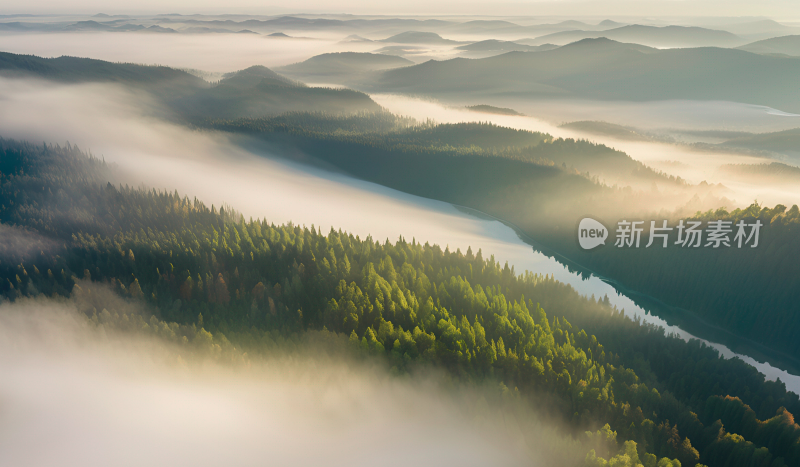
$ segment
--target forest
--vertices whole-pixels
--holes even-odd
[[[177,193],[117,184],[114,168],[75,147],[0,140],[0,225],[6,238],[24,238],[23,246],[6,248],[0,263],[0,292],[6,301],[43,296],[78,302],[90,321],[121,329],[137,330],[220,356],[234,348],[254,354],[270,352],[279,341],[303,342],[296,337],[311,332],[325,332],[349,346],[354,354],[385,360],[400,374],[428,364],[464,381],[497,381],[512,394],[562,418],[582,449],[563,454],[584,465],[703,466],[787,466],[800,464],[800,429],[791,415],[800,411],[800,399],[779,381],[768,381],[757,370],[738,359],[722,359],[714,348],[663,333],[663,329],[641,323],[609,305],[607,297],[586,297],[547,276],[513,270],[480,250],[454,251],[416,239],[383,242],[334,230],[324,233],[313,226],[275,225],[264,219],[246,220],[230,206],[210,207]],[[140,315],[113,308],[97,290],[106,288],[149,311]],[[454,141],[455,137],[419,129],[418,143]],[[778,226],[794,211],[766,211],[779,217]],[[756,213],[736,210],[729,215],[740,219]],[[539,136],[519,135],[523,143]]]
[[[224,119],[196,118],[189,121],[196,127],[256,136],[261,139],[300,148],[321,159],[327,159],[337,165],[344,165],[353,161],[325,154],[330,146],[345,152],[362,152],[365,147],[387,153],[398,154],[408,158],[426,154],[438,156],[478,156],[525,162],[543,166],[557,166],[567,172],[599,181],[651,182],[655,181],[680,185],[684,183],[680,178],[659,173],[620,151],[582,140],[556,138],[544,133],[513,129],[489,123],[438,124],[433,121],[420,122],[385,112],[367,112],[345,115],[337,115],[321,112],[292,112],[275,117]],[[386,163],[386,157],[374,158]],[[371,170],[365,167],[349,170]]]
[[[297,2],[287,5],[185,2],[70,3],[7,0],[0,13],[0,465],[73,467],[131,465],[449,466],[658,467],[800,467],[800,212],[800,19],[788,0],[670,1],[591,0],[528,2]]]
[[[296,148],[358,177],[406,192],[474,208],[514,224],[541,246],[545,253],[567,259],[580,270],[610,278],[626,288],[651,296],[671,306],[686,309],[705,320],[778,353],[790,366],[800,365],[794,357],[800,349],[800,342],[794,337],[800,328],[797,311],[800,300],[800,267],[795,259],[800,251],[800,220],[797,205],[768,207],[756,204],[729,212],[723,207],[700,211],[665,211],[651,207],[670,196],[661,193],[635,191],[629,186],[608,185],[605,177],[622,174],[631,182],[655,183],[678,190],[689,185],[682,179],[660,173],[616,150],[580,140],[555,139],[548,135],[504,128],[490,124],[413,124],[384,114],[343,117],[297,113],[274,118],[197,121],[195,125],[254,137],[280,145]],[[606,221],[606,225],[613,233],[618,219],[668,220],[673,227],[682,219],[762,222],[761,243],[757,249],[616,248],[606,247],[589,251],[580,249],[573,232],[579,219],[587,215]],[[677,232],[671,231],[670,242],[676,242]]]

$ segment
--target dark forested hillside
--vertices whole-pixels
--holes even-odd
[[[125,63],[115,63],[99,60],[65,56],[54,58],[46,58],[30,55],[22,55],[0,52],[0,76],[15,78],[48,80],[63,83],[112,83],[121,84],[137,89],[143,89],[163,99],[173,98],[192,94],[210,86],[207,82],[186,72],[163,66],[153,66]]]
[[[768,382],[753,368],[738,360],[722,360],[714,349],[663,334],[663,330],[634,321],[607,305],[607,300],[582,297],[570,287],[544,276],[517,272],[479,250],[453,251],[408,239],[382,243],[333,230],[324,234],[312,226],[274,225],[264,220],[247,221],[230,209],[216,209],[174,193],[113,185],[114,170],[72,147],[44,146],[0,139],[0,225],[6,238],[25,238],[24,248],[4,249],[0,263],[0,295],[12,301],[24,296],[78,297],[91,320],[134,324],[174,340],[199,345],[231,342],[248,350],[280,337],[324,328],[351,343],[355,351],[385,359],[401,371],[422,364],[443,368],[457,378],[500,381],[535,404],[564,418],[584,451],[564,453],[564,459],[585,460],[588,465],[629,465],[633,459],[646,466],[786,466],[798,463],[798,428],[790,415],[800,410],[800,401],[779,382]],[[93,289],[109,288],[121,297],[151,311],[150,318],[111,309]]]
[[[12,77],[27,77],[34,76],[39,78],[65,82],[122,82],[128,84],[152,84],[162,82],[174,82],[190,89],[197,89],[208,86],[203,80],[183,71],[163,66],[149,66],[125,63],[114,63],[101,60],[64,56],[56,58],[44,58],[32,55],[22,55],[0,52],[0,74]]]
[[[640,248],[621,248],[614,246],[616,220],[607,223],[612,233],[607,246],[596,250],[580,250],[573,240],[553,235],[543,240],[555,249],[580,264],[617,281],[629,289],[661,298],[667,304],[689,310],[708,322],[780,352],[796,367],[800,343],[795,337],[800,327],[800,264],[795,259],[800,253],[800,212],[795,204],[790,208],[780,205],[771,208],[754,204],[746,209],[729,212],[723,209],[681,217],[685,222],[696,221],[706,230],[709,221],[727,221],[732,226],[729,238],[731,247],[711,248],[687,248],[680,244],[676,227],[681,219],[674,216],[652,217],[659,224],[665,218],[673,228],[668,237],[668,247],[645,247],[649,236],[649,221],[644,231]],[[752,249],[752,242],[740,249],[733,237],[739,231],[735,226],[740,220],[748,224],[761,223],[758,246]],[[702,245],[707,244],[708,238],[703,236]]]
[[[413,157],[420,153],[452,156],[459,155],[498,157],[508,164],[512,159],[542,166],[556,166],[570,174],[581,174],[589,178],[602,178],[614,183],[625,181],[629,183],[646,182],[648,187],[654,181],[675,185],[684,183],[678,178],[666,176],[653,170],[622,152],[600,145],[581,140],[555,139],[546,134],[502,127],[486,123],[437,124],[429,122],[423,125],[382,112],[381,113],[339,117],[317,113],[301,113],[263,119],[195,120],[195,124],[200,127],[253,135],[272,141],[278,141],[308,150],[310,154],[337,164],[338,153],[329,153],[322,145],[340,148],[348,147],[356,152],[351,157],[368,157],[368,164],[353,168],[357,170],[382,170],[378,165],[393,160],[385,157],[372,157],[381,151],[400,152],[406,157]],[[500,182],[506,179],[486,177],[490,181]],[[495,170],[503,170],[503,164],[493,165]],[[370,174],[356,174],[370,180]],[[403,162],[409,168],[413,167],[410,162]],[[430,159],[425,163],[433,163],[436,159]],[[525,166],[529,170],[542,170]]]
[[[596,176],[624,175],[626,180],[679,186],[684,182],[657,173],[617,151],[583,141],[556,140],[540,134],[541,143],[528,147],[538,136],[487,125],[464,124],[390,129],[390,118],[378,119],[383,127],[346,133],[317,129],[334,128],[336,119],[297,115],[274,119],[203,122],[205,126],[227,131],[241,132],[295,147],[356,176],[407,192],[471,207],[511,222],[540,243],[592,271],[615,280],[625,288],[657,298],[668,305],[683,308],[716,325],[779,352],[791,360],[800,348],[794,336],[800,329],[797,312],[800,301],[800,273],[793,255],[800,247],[796,209],[779,206],[772,209],[753,207],[744,211],[689,214],[701,221],[746,219],[750,224],[758,217],[763,225],[759,249],[718,249],[656,248],[622,249],[612,247],[616,221],[628,217],[654,216],[651,220],[668,219],[673,227],[679,221],[673,214],[652,213],[647,206],[647,192],[607,187],[596,182]],[[575,226],[587,214],[606,221],[611,232],[609,246],[585,252],[577,246]],[[304,129],[293,120],[311,123]],[[342,125],[350,125],[356,121],[344,119]],[[498,148],[505,141],[510,147]],[[647,239],[647,229],[641,237]]]
[[[380,111],[380,107],[366,94],[348,89],[310,87],[282,76],[263,66],[255,66],[227,75],[219,83],[209,83],[184,71],[161,66],[149,66],[71,57],[47,59],[35,56],[0,53],[0,76],[15,78],[34,78],[65,83],[117,83],[148,92],[181,120],[199,118],[231,118],[275,116],[286,112],[317,111],[338,114]]]

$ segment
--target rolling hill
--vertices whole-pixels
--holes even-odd
[[[215,86],[187,72],[166,67],[116,63],[84,58],[64,57],[49,59],[34,56],[0,53],[0,75],[15,78],[38,78],[65,83],[94,82],[119,83],[149,92],[158,98],[169,108],[184,117],[192,119],[207,118],[261,117],[296,111],[320,111],[333,113],[368,112],[381,110],[379,106],[365,94],[347,89],[337,89],[309,87],[282,76],[263,66],[256,66],[227,75]]]
[[[296,87],[306,87],[303,83],[296,82],[277,73],[263,66],[253,66],[246,69],[235,72],[225,74],[219,85],[230,87],[235,87],[240,89],[251,88],[260,85],[266,85]]]
[[[738,47],[738,49],[761,54],[782,54],[792,56],[800,56],[800,35],[787,35],[789,36],[776,37],[755,42]]]
[[[795,34],[800,31],[797,27],[788,26],[769,19],[761,19],[757,20],[731,24],[727,23],[706,26],[707,27],[724,30],[743,37],[753,38],[751,40],[763,39],[780,36]]]
[[[800,162],[800,128],[796,128],[788,130],[776,132],[744,135],[732,138],[718,145],[722,147],[737,148],[741,148],[759,151],[767,151],[782,154],[791,157]]]
[[[318,111],[336,114],[345,113],[379,111],[380,107],[367,95],[353,90],[310,87],[282,76],[263,66],[255,66],[228,75],[216,86],[202,90],[173,104],[179,112],[189,118],[254,118],[277,115],[288,112],[311,112]]]
[[[378,42],[384,42],[402,44],[427,44],[448,45],[457,44],[461,42],[442,38],[439,34],[429,32],[407,31],[381,40]]]
[[[490,39],[456,47],[457,50],[462,50],[472,52],[501,52],[522,51],[526,52],[531,51],[536,51],[549,50],[558,47],[552,44],[546,44],[539,46],[532,46],[518,43],[511,41],[505,41]]]
[[[278,70],[286,75],[309,80],[327,80],[339,83],[365,73],[413,65],[414,63],[402,57],[382,54],[350,52],[342,52],[338,53],[328,53],[315,56],[302,62],[279,68]]]
[[[510,95],[534,98],[553,97],[640,101],[676,99],[719,100],[769,106],[786,111],[800,111],[800,94],[797,90],[796,77],[800,75],[800,60],[760,55],[740,50],[715,48],[675,49],[660,50],[635,44],[626,44],[602,38],[584,40],[553,50],[535,53],[513,52],[479,60],[455,59],[444,61],[430,61],[411,67],[385,71],[378,79],[367,87],[374,90],[448,96],[467,92],[479,95]]]
[[[67,83],[88,82],[114,82],[143,89],[165,98],[181,97],[210,86],[207,82],[184,71],[162,66],[151,66],[123,63],[115,63],[99,60],[64,56],[56,58],[43,58],[31,55],[22,55],[0,52],[0,76],[16,78],[37,78]]]
[[[741,38],[729,32],[696,27],[672,26],[659,27],[640,25],[629,25],[603,31],[592,31],[582,30],[564,31],[537,37],[534,45],[549,43],[561,45],[584,39],[604,37],[616,41],[634,43],[655,47],[706,47],[710,46],[723,47],[729,47],[739,45],[744,42]]]

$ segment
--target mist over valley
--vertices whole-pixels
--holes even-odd
[[[417,14],[317,11],[245,13],[41,12],[0,11],[0,370],[0,452],[15,465],[344,464],[631,466],[789,466],[800,462],[800,374],[798,261],[800,250],[800,96],[796,87],[799,23],[785,13],[727,17],[662,14],[548,15],[467,13]],[[604,245],[585,250],[578,242],[578,224],[587,217],[609,231]],[[701,226],[701,242],[688,242],[690,225]]]

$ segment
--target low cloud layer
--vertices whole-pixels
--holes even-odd
[[[374,365],[302,351],[251,359],[250,365],[228,366],[212,362],[198,364],[185,347],[172,347],[152,338],[109,331],[92,324],[70,304],[31,300],[0,306],[0,441],[0,450],[7,465],[23,466],[258,465],[333,466],[406,465],[521,466],[542,465],[536,450],[550,450],[544,440],[547,430],[539,428],[537,444],[521,433],[534,421],[513,419],[515,415],[489,409],[480,389],[463,389],[448,383],[445,393],[442,379],[434,376],[397,377]]]
[[[159,65],[210,72],[209,81],[219,79],[215,74],[231,72],[257,65],[273,68],[299,62],[323,53],[356,49],[360,51],[371,51],[379,47],[373,44],[338,44],[349,33],[337,31],[305,31],[291,34],[298,37],[282,38],[256,34],[215,33],[201,34],[165,34],[149,33],[99,32],[0,34],[0,51],[22,54],[31,54],[44,57],[73,56],[84,57],[108,61]]]
[[[158,118],[164,111],[152,100],[116,85],[104,84],[65,85],[41,81],[33,82],[0,78],[0,136],[56,144],[72,143],[118,166],[122,182],[137,186],[141,184],[198,198],[210,205],[228,204],[247,217],[264,218],[277,224],[289,222],[328,229],[343,229],[363,237],[370,235],[377,239],[406,237],[466,250],[470,246],[498,253],[498,260],[511,260],[530,249],[522,244],[513,232],[497,223],[487,223],[464,215],[448,204],[419,198],[347,176],[298,164],[270,153],[269,148],[258,148],[250,152],[234,144],[224,135],[191,130]],[[512,254],[500,254],[499,249],[514,247]]]
[[[16,261],[22,258],[42,252],[50,252],[60,247],[58,243],[50,239],[31,231],[7,225],[0,224],[0,261]]]

